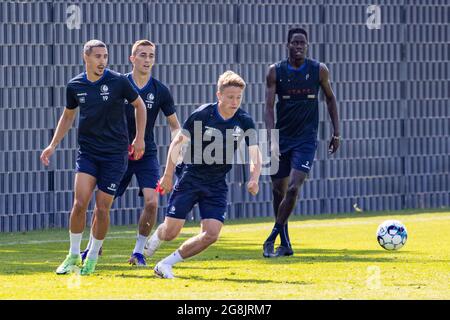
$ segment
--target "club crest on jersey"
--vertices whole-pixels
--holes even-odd
[[[107,101],[108,99],[109,93],[109,89],[107,85],[102,85],[100,88],[101,93],[100,93],[103,98],[103,101]]]
[[[241,136],[243,131],[239,126],[235,126],[233,129],[233,131],[232,135],[234,139],[234,141],[238,141],[240,137]]]
[[[149,93],[147,96],[145,101],[146,103],[147,108],[150,109],[153,107],[154,102],[154,98],[155,98],[153,94],[154,93]]]

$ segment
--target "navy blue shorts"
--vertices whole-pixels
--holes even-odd
[[[200,215],[201,219],[216,219],[223,223],[225,219],[227,206],[227,198],[228,188],[225,180],[212,183],[205,183],[197,181],[194,182],[188,178],[184,177],[176,181],[174,189],[170,197],[166,214],[167,217],[182,219],[186,219],[187,214],[191,211],[195,204],[199,204]]]
[[[271,176],[272,178],[277,179],[288,177],[292,168],[297,170],[302,171],[308,174],[311,169],[314,159],[317,148],[317,141],[301,141],[294,143],[291,141],[284,141],[280,138],[280,156],[279,169],[277,173]]]
[[[159,163],[158,159],[156,155],[152,155],[143,158],[139,160],[129,160],[127,170],[122,179],[116,194],[116,197],[119,197],[123,195],[132,179],[133,175],[137,175],[136,176],[140,190],[139,196],[142,196],[142,189],[147,188],[156,189],[157,183],[159,179]]]
[[[76,162],[76,172],[89,174],[97,179],[97,185],[99,190],[111,195],[115,195],[121,180],[127,168],[128,157],[127,153],[116,155],[94,155],[86,152],[78,151],[78,154]]]

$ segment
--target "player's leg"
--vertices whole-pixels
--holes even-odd
[[[297,202],[299,192],[303,184],[306,180],[313,163],[315,154],[317,147],[317,141],[306,141],[292,149],[291,156],[291,165],[292,169],[290,173],[288,188],[285,196],[280,205],[275,225],[282,226],[280,233],[281,244],[277,250],[274,256],[288,256],[293,254],[293,252],[290,241],[289,236],[285,227],[289,218],[295,207]]]
[[[154,270],[157,275],[163,278],[173,278],[172,268],[175,264],[183,261],[202,252],[218,240],[223,223],[216,219],[203,219],[201,223],[201,233],[196,236],[192,237],[187,240],[173,253],[157,263]]]
[[[179,251],[180,254],[183,259],[186,259],[198,254],[206,249],[218,240],[223,224],[221,221],[214,219],[203,219],[201,223],[201,233],[187,240],[180,246]]]
[[[289,178],[290,177],[287,177],[283,178],[272,178],[272,185],[273,203],[273,207],[275,219],[277,218],[280,204],[285,196],[288,188]]]
[[[275,220],[277,219],[279,207],[286,193],[288,187],[289,177],[279,178],[272,177],[272,184],[273,204],[274,216],[275,214]],[[276,238],[280,232],[280,227],[282,226],[275,225],[265,242],[263,246],[263,257],[269,257],[274,254],[274,245]],[[287,222],[284,228],[287,229]]]
[[[131,181],[134,174],[134,170],[133,163],[129,162],[127,166],[127,170],[120,182],[118,189],[117,187],[117,192],[115,193],[114,198],[115,199],[123,195],[128,187],[128,186]],[[84,251],[81,252],[82,262],[84,262],[87,256],[92,245],[93,239],[93,235],[92,237],[93,232],[92,229],[95,223],[96,216],[95,215],[95,211],[92,217],[91,222],[90,235],[88,243]],[[103,247],[101,247],[98,254],[100,257],[102,254]]]
[[[138,229],[135,246],[129,260],[128,259],[129,264],[143,267],[146,266],[146,262],[144,254],[144,247],[152,229],[156,222],[158,203],[158,194],[155,190],[159,179],[159,164],[156,156],[152,157],[148,157],[134,163],[135,173],[140,189],[139,196],[144,196],[144,207],[140,216],[138,225]]]
[[[164,241],[171,241],[175,239],[179,234],[185,222],[185,219],[177,218],[170,217],[166,216],[164,222],[160,224],[153,234],[149,239],[147,243],[144,251],[147,256],[152,256],[156,251],[162,243]],[[171,270],[171,265],[162,265],[159,263],[155,265],[154,271],[159,277],[166,278],[174,278]],[[183,261],[177,250],[174,253],[170,255],[171,259],[170,261],[174,263],[181,261]]]
[[[291,168],[290,159],[290,152],[286,152],[281,155],[279,161],[279,168],[276,174],[271,176],[272,184],[273,201],[273,205],[275,220],[278,215],[279,207],[286,193],[289,180],[289,176]],[[274,254],[274,244],[277,237],[281,230],[285,226],[278,225],[276,222],[268,237],[265,241],[263,245],[263,256],[270,259]]]
[[[88,242],[84,251],[81,252],[82,263],[85,260],[92,245],[93,238],[92,233],[92,226],[94,225],[95,221],[95,215],[93,214],[91,219],[91,223],[90,234]],[[100,248],[99,252],[99,256],[103,255],[102,254],[102,248]]]
[[[278,211],[278,215],[276,220],[276,224],[280,229],[280,235],[281,243],[275,254],[276,256],[280,256],[291,255],[293,254],[289,237],[284,226],[287,222],[289,217],[294,209],[296,205],[298,196],[300,189],[304,182],[307,178],[307,173],[294,169],[292,169],[290,174],[288,188],[286,194],[281,203]]]
[[[140,235],[144,235],[145,237],[149,236],[152,229],[156,222],[157,215],[158,201],[158,193],[152,188],[143,188],[142,192],[144,196],[144,207],[141,215],[139,220],[138,231]]]
[[[70,251],[64,262],[57,268],[56,273],[59,274],[65,274],[69,273],[74,265],[81,265],[80,248],[82,236],[86,221],[86,212],[93,192],[96,184],[96,178],[88,174],[79,171],[75,176],[74,188],[75,192],[74,197],[74,201],[70,216]]]
[[[181,179],[175,184],[174,189],[169,199],[168,206],[164,223],[159,226],[148,240],[144,248],[144,253],[149,257],[153,256],[153,255],[162,243],[164,241],[170,241],[176,238],[184,224],[187,215],[192,209],[195,204],[198,200],[198,186],[184,179]]]
[[[87,275],[91,274],[95,271],[95,267],[98,259],[99,252],[107,233],[109,226],[110,218],[109,213],[114,199],[113,195],[106,193],[99,189],[96,194],[96,202],[93,213],[95,217],[92,227],[92,243],[88,253],[85,261],[81,270],[81,275]]]
[[[144,255],[144,247],[146,243],[152,229],[156,222],[157,215],[158,199],[158,195],[155,189],[145,188],[142,191],[144,198],[144,207],[140,216],[138,226],[138,233],[136,238],[136,242],[131,256],[128,262],[132,265],[142,266],[146,266],[146,261]]]
[[[93,273],[98,259],[99,252],[108,231],[110,219],[110,210],[120,183],[124,175],[127,170],[128,154],[124,153],[125,154],[118,155],[98,156],[99,170],[98,169],[97,182],[98,190],[96,194],[96,202],[93,213],[94,217],[94,221],[92,227],[92,244],[85,261],[81,270],[81,275],[88,275]]]
[[[206,249],[218,239],[225,217],[227,205],[227,196],[228,188],[225,180],[210,185],[206,184],[197,184],[195,193],[193,199],[198,200],[200,214],[202,221],[201,225],[202,229],[200,234],[187,240],[173,253],[158,263],[155,267],[155,273],[159,276],[165,278],[173,278],[172,269],[173,265],[197,254]]]
[[[185,222],[185,218],[175,218],[166,216],[164,222],[158,226],[152,235],[147,241],[144,247],[144,254],[149,257],[153,256],[154,254],[164,241],[171,241],[175,239],[179,234]]]

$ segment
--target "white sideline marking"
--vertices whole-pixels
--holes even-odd
[[[371,217],[366,221],[345,221],[313,223],[303,223],[300,221],[295,221],[296,225],[289,225],[289,228],[297,229],[308,228],[335,227],[345,227],[355,225],[365,225],[381,223],[382,221],[389,219],[386,215],[382,217]],[[30,245],[50,243],[66,243],[71,241],[68,239],[54,239],[52,240],[40,240],[18,241],[0,243],[0,247],[16,245]],[[410,222],[420,222],[446,220],[450,220],[450,215],[439,217],[422,217],[410,218],[405,215],[405,219],[399,218],[398,220]],[[241,228],[234,226],[228,226],[225,231],[228,233],[233,233],[245,231],[268,230],[273,227],[269,224],[269,226],[263,226],[248,228],[245,227]],[[105,240],[112,239],[134,239],[135,237],[136,231],[124,231],[122,232],[112,232],[108,234],[131,234],[128,236],[107,236]],[[183,232],[179,235],[193,235],[197,232]],[[88,240],[87,238],[82,240]]]

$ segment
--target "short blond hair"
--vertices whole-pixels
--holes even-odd
[[[238,87],[242,89],[245,89],[246,85],[245,81],[236,73],[230,70],[228,70],[221,75],[218,80],[217,87],[220,92],[222,92],[226,87],[235,86],[233,87]]]
[[[133,57],[135,55],[137,50],[139,46],[150,46],[156,48],[155,44],[153,42],[143,39],[145,40],[139,40],[134,43],[132,47],[132,53]]]

